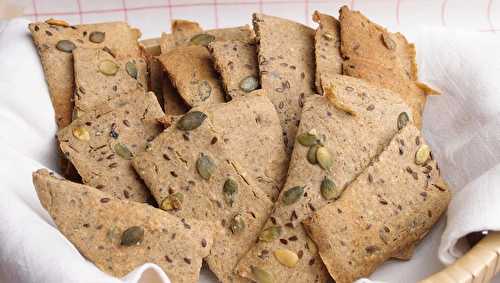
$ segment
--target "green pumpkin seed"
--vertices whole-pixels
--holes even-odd
[[[196,163],[196,167],[199,174],[203,179],[209,180],[211,176],[214,172],[216,167],[215,163],[209,156],[202,153],[201,154]]]
[[[322,196],[327,200],[337,199],[340,195],[340,190],[338,190],[335,184],[332,180],[327,177],[325,177],[322,182],[320,187]]]
[[[248,93],[258,88],[259,86],[259,82],[257,78],[253,76],[248,76],[241,81],[239,87],[244,91]]]
[[[316,157],[317,161],[321,168],[322,168],[325,170],[329,170],[333,163],[333,161],[330,153],[326,147],[322,146],[318,148],[316,152]]]
[[[75,127],[72,131],[73,136],[77,138],[79,140],[85,141],[89,141],[90,139],[90,135],[88,130],[84,127]]]
[[[408,123],[409,121],[409,117],[407,113],[405,112],[401,112],[398,117],[397,120],[397,124],[398,130],[400,130],[404,128]]]
[[[391,37],[389,34],[383,33],[382,36],[382,40],[385,46],[390,50],[392,50],[396,48],[396,43]]]
[[[76,45],[72,42],[68,40],[59,40],[61,41],[57,42],[56,47],[59,51],[70,53],[76,48]]]
[[[130,160],[133,158],[133,154],[128,148],[126,145],[119,143],[118,143],[114,145],[114,150],[118,155],[124,159],[129,160]]]
[[[274,281],[271,274],[267,271],[259,267],[251,266],[251,270],[254,277],[254,280],[258,283],[273,283]]]
[[[193,130],[199,127],[207,117],[208,116],[204,113],[199,111],[191,111],[184,115],[176,124],[178,129],[188,131]]]
[[[143,240],[144,236],[144,229],[141,227],[137,226],[133,226],[124,231],[122,235],[121,241],[121,245],[126,246],[130,246],[138,244]]]
[[[160,208],[167,211],[171,210],[175,210],[180,209],[184,198],[183,194],[179,192],[172,194],[165,198],[161,203]]]
[[[215,41],[215,36],[208,34],[207,34],[204,33],[193,36],[190,40],[190,42],[195,45],[197,45],[208,46],[211,42]]]
[[[127,72],[132,78],[137,79],[138,75],[138,71],[136,66],[135,63],[131,62],[127,62],[125,67]]]
[[[103,32],[97,31],[93,31],[95,32],[90,33],[89,38],[90,41],[94,43],[102,43],[105,39],[105,33]]]
[[[259,237],[259,240],[265,242],[270,242],[278,238],[281,234],[282,230],[281,226],[272,226],[263,230]]]
[[[316,145],[318,142],[316,135],[306,132],[307,133],[303,133],[297,137],[297,140],[301,145],[309,147],[310,146]]]
[[[100,62],[98,68],[101,73],[108,76],[113,76],[118,72],[119,66],[114,62],[110,60],[104,60]]]
[[[234,180],[230,178],[226,180],[223,187],[223,192],[225,197],[226,203],[227,203],[231,206],[232,206],[235,200],[238,189],[238,183]]]
[[[430,156],[430,148],[428,145],[424,144],[417,149],[415,156],[415,163],[418,165],[424,165],[429,160]]]
[[[233,234],[236,234],[242,232],[245,228],[245,223],[243,218],[241,215],[237,214],[231,220],[229,227]]]
[[[285,192],[284,192],[283,196],[282,201],[285,205],[289,205],[294,203],[298,201],[302,196],[304,192],[304,187],[299,186],[295,186]]]
[[[307,155],[307,159],[312,165],[317,164],[317,159],[316,157],[317,151],[320,146],[318,145],[314,145],[309,148]]]
[[[211,96],[212,88],[208,82],[209,81],[203,80],[199,82],[198,87],[198,95],[201,101],[205,101],[206,100]]]

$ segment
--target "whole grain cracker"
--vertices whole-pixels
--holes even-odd
[[[388,90],[380,89],[358,79],[338,75],[327,82],[323,79],[323,84],[330,87],[324,90],[327,96],[314,96],[306,99],[296,141],[290,163],[286,182],[270,217],[265,224],[261,239],[245,256],[238,264],[237,272],[244,277],[256,280],[256,267],[265,270],[277,282],[327,282],[328,274],[319,257],[315,245],[307,236],[300,222],[310,216],[323,206],[335,200],[349,183],[366,168],[373,158],[379,154],[398,130],[398,116],[405,111],[411,118],[411,110],[401,99]],[[299,259],[296,265],[292,268],[283,265],[273,254],[277,249],[286,249],[294,253]],[[336,196],[326,199],[321,188],[325,178],[334,183],[329,187]],[[270,229],[278,229],[272,227],[280,227],[275,237],[268,237]],[[350,112],[346,112],[344,108],[350,108]],[[309,152],[314,152],[312,160]]]
[[[247,282],[232,272],[239,259],[256,240],[259,232],[272,207],[272,202],[247,176],[244,169],[232,158],[223,137],[216,131],[209,118],[201,112],[192,110],[181,118],[176,117],[171,127],[168,128],[151,143],[151,150],[140,154],[133,160],[134,168],[143,179],[162,208],[179,217],[199,219],[213,222],[213,228],[217,233],[210,255],[205,260],[221,282]],[[181,130],[185,125],[198,126],[190,130]],[[189,117],[190,123],[185,122]]]
[[[450,199],[450,194],[446,185],[439,175],[437,165],[430,154],[424,164],[416,164],[416,153],[426,144],[417,128],[409,124],[396,134],[388,146],[368,168],[347,188],[338,201],[324,207],[303,223],[318,246],[319,253],[335,282],[342,283],[352,282],[359,278],[368,276],[384,261],[399,254],[424,237],[446,209]]]
[[[169,277],[172,282],[197,282],[203,258],[207,256],[212,246],[213,234],[208,227],[208,223],[174,217],[160,210],[144,204],[118,200],[94,188],[60,179],[55,177],[44,168],[33,173],[33,182],[42,206],[48,211],[58,228],[76,247],[84,256],[105,272],[117,277],[122,277],[141,265],[149,262],[157,264]]]
[[[284,133],[284,140],[288,152],[291,153],[295,136],[300,119],[300,115],[305,98],[314,94],[314,30],[301,24],[281,18],[255,13],[252,18],[258,46],[257,51],[261,85],[275,106],[279,115]]]
[[[57,135],[61,150],[75,166],[82,177],[84,184],[92,186],[120,199],[128,199],[141,202],[147,202],[150,198],[150,193],[131,166],[131,160],[134,155],[147,149],[148,144],[161,132],[161,127],[156,120],[164,115],[153,93],[138,89],[132,92],[120,95],[116,98],[91,110],[74,121],[67,127],[59,131]]]

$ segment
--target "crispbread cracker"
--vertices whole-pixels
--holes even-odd
[[[213,58],[215,68],[221,75],[225,91],[232,99],[248,95],[248,93],[258,88],[260,88],[258,76],[258,70],[256,48],[254,44],[246,43],[239,41],[216,41],[209,44],[209,49]]]
[[[216,130],[222,135],[230,156],[236,160],[245,169],[248,178],[254,180],[260,189],[273,201],[277,198],[285,180],[288,167],[288,156],[285,151],[279,119],[273,105],[261,90],[252,92],[245,96],[226,103],[205,106],[192,109],[206,113],[212,122]]]
[[[70,26],[65,27],[63,26],[39,22],[29,24],[29,29],[40,56],[54,109],[58,127],[62,128],[68,125],[72,119],[73,104],[72,99],[74,91],[73,58],[70,48],[68,50],[70,43],[66,42],[59,45],[68,52],[59,50],[56,46],[62,40],[70,40],[76,47],[101,48],[107,47],[110,50],[119,58],[126,57],[138,57],[140,53],[137,41],[140,35],[139,31],[129,27],[126,23],[120,22]],[[93,32],[92,40],[97,41],[99,36],[95,36],[95,32],[101,32],[105,35],[103,41],[99,43],[90,42],[90,38]]]
[[[315,49],[316,69],[315,84],[318,92],[322,93],[321,78],[321,74],[342,74],[342,65],[343,59],[340,53],[340,24],[338,20],[331,16],[315,11],[313,17],[314,22],[318,23],[319,25],[315,33]]]
[[[346,59],[343,65],[343,71],[345,75],[352,76],[366,80],[378,86],[390,89],[401,96],[406,103],[412,107],[416,126],[421,127],[421,117],[423,109],[425,105],[426,95],[425,89],[421,88],[417,82],[417,66],[415,60],[416,55],[414,45],[407,42],[406,38],[401,33],[391,33],[384,28],[372,22],[360,13],[356,11],[351,11],[346,5],[340,9],[341,50],[342,56]]]
[[[135,91],[136,89],[143,90],[147,87],[147,68],[145,60],[141,57],[133,58],[115,59],[110,53],[100,49],[88,48],[78,48],[73,51],[74,62],[75,94],[74,119],[90,111],[97,106],[107,102],[121,94]]]
[[[391,257],[398,255],[400,251],[422,239],[445,210],[450,199],[450,194],[446,185],[439,175],[436,163],[432,158],[424,164],[416,164],[416,153],[425,143],[419,131],[413,125],[407,124],[392,140],[388,146],[379,156],[345,191],[337,201],[324,207],[314,214],[312,218],[303,222],[317,246],[322,259],[336,283],[348,283],[372,273],[375,268]]]
[[[105,104],[100,105],[74,121],[67,127],[59,131],[57,136],[60,143],[60,148],[66,156],[75,166],[82,177],[84,183],[97,188],[119,199],[128,199],[141,202],[147,202],[151,195],[132,167],[130,159],[136,154],[145,150],[148,143],[156,137],[161,131],[161,127],[156,119],[164,115],[153,93],[149,92],[145,94],[143,90],[138,89],[130,93],[122,94]]]
[[[189,111],[189,107],[181,97],[173,85],[170,79],[167,74],[163,70],[162,64],[158,61],[162,69],[162,79],[161,83],[163,100],[164,100],[164,108],[165,114],[170,115],[180,115],[185,113]]]
[[[266,195],[247,176],[244,169],[231,157],[223,136],[218,133],[208,117],[195,129],[188,131],[178,129],[179,117],[175,117],[171,127],[168,128],[151,143],[151,150],[140,154],[133,161],[134,168],[143,179],[162,208],[179,217],[211,221],[213,228],[217,233],[211,253],[206,260],[210,268],[222,282],[247,282],[233,273],[233,269],[240,258],[256,240],[259,232],[272,207],[272,203]],[[237,186],[231,202],[225,188],[230,179]],[[199,164],[205,158],[209,158],[215,166],[209,175],[207,163]],[[239,223],[240,219],[245,223],[241,226],[234,223]],[[199,112],[193,110],[184,116]]]
[[[161,267],[173,282],[180,282],[193,283],[198,281],[203,257],[208,256],[213,240],[213,234],[205,222],[178,218],[148,205],[118,200],[94,188],[53,177],[47,170],[43,169],[33,173],[33,182],[42,206],[48,211],[61,233],[65,235],[87,259],[91,261],[102,270],[116,277],[122,277],[141,265],[149,262],[154,263]],[[128,231],[143,231],[143,237],[132,237]]]
[[[289,168],[286,182],[274,207],[272,215],[266,223],[265,229],[275,226],[281,226],[281,235],[267,242],[261,240],[248,252],[238,265],[237,272],[247,278],[256,279],[252,269],[256,267],[264,269],[269,272],[276,282],[326,282],[328,276],[314,245],[307,236],[300,222],[310,216],[316,211],[333,200],[323,198],[320,188],[325,176],[334,182],[339,193],[358,175],[366,168],[373,158],[380,153],[398,129],[397,121],[400,113],[405,112],[411,117],[411,110],[399,97],[387,90],[378,88],[358,79],[342,76],[338,76],[322,82],[329,87],[324,90],[327,96],[314,96],[306,99],[296,141]],[[312,165],[307,156],[311,148],[303,145],[298,141],[302,135],[308,133],[313,134],[330,153],[331,167],[329,173],[317,164]],[[276,249],[288,249],[300,257],[297,265],[292,268],[286,267],[279,263],[273,254]],[[287,203],[292,196],[297,197],[295,202]],[[295,189],[298,185],[303,191]]]
[[[291,154],[303,104],[305,98],[314,94],[314,30],[306,26],[288,20],[261,14],[253,14],[253,21],[258,47],[258,58],[261,86],[275,106],[279,115],[284,134],[284,140],[288,152]]]

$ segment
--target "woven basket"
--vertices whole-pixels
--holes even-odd
[[[477,244],[465,255],[448,267],[420,282],[421,283],[468,283],[489,283],[495,275],[500,272],[500,232],[490,233]],[[141,43],[147,53],[153,55],[160,55],[159,39],[155,38],[141,41]]]

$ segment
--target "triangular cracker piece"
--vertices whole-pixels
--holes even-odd
[[[344,192],[339,200],[322,208],[310,219],[303,222],[318,247],[319,253],[336,283],[349,283],[359,278],[369,276],[378,266],[391,257],[399,254],[402,249],[416,243],[424,237],[446,209],[450,198],[450,193],[440,175],[436,164],[418,129],[409,124],[394,137],[389,145],[379,156]]]
[[[174,217],[165,212],[145,204],[117,200],[102,192],[93,188],[54,177],[47,170],[43,169],[33,173],[33,182],[42,206],[47,210],[56,224],[60,232],[66,236],[86,258],[93,262],[98,268],[114,276],[121,277],[143,264],[150,262],[156,264],[162,268],[173,282],[197,282],[203,258],[208,255],[213,241],[213,234],[208,227],[208,223]]]
[[[136,29],[130,28],[126,23],[120,22],[70,26],[63,21],[49,20],[45,22],[31,23],[29,27],[33,40],[38,50],[44,70],[53,106],[55,111],[56,121],[59,128],[63,128],[71,122],[72,118],[73,103],[72,99],[74,92],[73,59],[72,50],[79,47],[98,48],[107,48],[119,58],[128,57],[136,57],[140,55],[137,39],[140,37],[140,32]]]
[[[240,258],[256,240],[258,234],[272,207],[272,202],[247,176],[244,169],[232,158],[223,137],[214,128],[209,118],[202,112],[192,110],[183,116],[174,119],[174,123],[155,139],[151,144],[151,150],[138,155],[133,161],[134,168],[143,179],[162,208],[179,217],[199,219],[213,222],[213,227],[218,233],[210,254],[206,259],[210,268],[222,282],[238,282],[242,280],[232,271]]]
[[[209,49],[213,58],[215,68],[220,74],[222,78],[224,88],[226,92],[232,99],[245,96],[254,90],[260,88],[258,73],[256,47],[254,44],[239,42],[241,41],[216,41],[209,44]]]
[[[143,90],[138,89],[133,92],[121,95],[117,98],[95,108],[71,123],[68,127],[60,130],[57,136],[60,143],[61,150],[71,162],[75,165],[85,184],[95,187],[120,199],[130,199],[135,201],[144,202],[148,201],[150,197],[149,192],[131,166],[131,160],[134,155],[145,150],[148,144],[161,132],[161,128],[156,119],[164,115],[153,92],[144,93]]]
[[[147,71],[146,63],[142,57],[118,59],[116,59],[108,52],[100,49],[86,48],[78,48],[73,51],[75,84],[76,88],[75,95],[74,119],[75,119],[96,107],[122,94],[138,90],[142,90],[146,87]]]
[[[313,20],[320,25],[316,30],[315,35],[315,48],[316,70],[315,84],[318,92],[322,93],[321,78],[321,74],[342,74],[342,64],[343,60],[340,53],[340,24],[338,20],[331,16],[316,11],[313,15]]]
[[[417,71],[415,46],[409,43],[401,33],[391,33],[384,28],[372,22],[360,13],[356,11],[352,11],[345,5],[340,11],[341,52],[345,60],[343,66],[344,74],[366,80],[378,86],[390,89],[399,95],[413,110],[416,126],[421,127],[421,117],[426,99],[426,92],[433,93],[423,87],[417,81]]]
[[[256,280],[264,271],[277,282],[325,282],[328,275],[320,259],[314,244],[307,236],[300,222],[310,216],[317,210],[339,197],[345,187],[363,171],[375,156],[380,153],[398,129],[398,117],[403,116],[407,118],[411,116],[409,107],[398,97],[388,90],[378,88],[358,79],[339,76],[328,82],[329,88],[325,90],[326,96],[314,96],[306,99],[285,185],[260,237],[260,241],[250,250],[240,262],[237,269],[240,275]],[[290,257],[296,259],[290,264],[286,259]],[[282,253],[290,254],[284,259]],[[327,186],[323,191],[321,186]]]
[[[260,77],[262,88],[266,93],[275,106],[279,115],[288,152],[291,153],[300,118],[304,99],[314,93],[314,30],[301,24],[281,18],[258,14],[254,14],[253,21],[258,47],[258,58]]]

